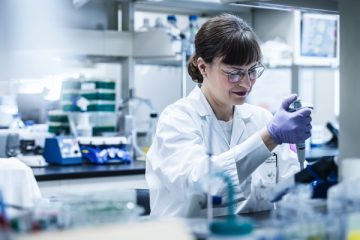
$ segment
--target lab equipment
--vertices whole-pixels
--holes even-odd
[[[16,157],[27,165],[33,167],[39,167],[47,165],[44,158],[42,156],[44,143],[45,139],[48,134],[46,131],[46,126],[42,129],[34,125],[32,130],[28,128],[24,129],[11,130],[2,130],[0,134],[0,157],[4,158],[11,157]]]
[[[44,151],[43,155],[46,161],[53,164],[61,165],[82,164],[82,157],[79,145],[77,141],[74,137],[66,137],[65,136],[61,137],[45,138],[45,144]]]
[[[44,167],[48,165],[43,156],[41,155],[23,155],[21,154],[17,156],[17,158],[28,166],[31,167]]]
[[[25,125],[21,118],[21,114],[16,114],[13,116],[13,120],[10,122],[9,127],[11,129],[18,129],[25,128]]]
[[[7,205],[6,206],[22,210],[23,214],[11,219],[11,226],[14,231],[18,233],[28,233],[32,231],[62,230],[66,229],[84,227],[84,226],[97,227],[106,224],[122,222],[126,223],[137,220],[137,217],[143,212],[143,208],[136,204],[136,190],[129,190],[107,189],[100,191],[87,191],[75,192],[69,191],[60,193],[50,198],[42,198],[35,201],[34,207],[28,208],[23,208],[19,206]]]
[[[142,104],[146,105],[151,111],[150,116],[149,125],[147,133],[147,137],[152,138],[147,140],[151,141],[155,132],[156,122],[158,114],[152,103],[149,99],[146,99],[135,96],[134,89],[130,89],[129,96],[128,98],[124,100],[122,106],[120,106],[120,110],[124,111],[127,107],[128,114],[124,117],[123,123],[123,127],[120,126],[120,129],[123,128],[123,134],[127,137],[129,142],[128,145],[132,147],[132,150],[134,150],[134,154],[136,158],[145,159],[147,151],[149,146],[145,146],[148,147],[142,150],[138,144],[137,137],[138,128],[137,130],[134,126],[134,115]]]
[[[19,144],[19,134],[17,133],[6,132],[0,134],[0,157],[14,157],[18,155],[20,151]]]
[[[327,200],[328,212],[335,215],[343,214],[345,213],[360,212],[360,192],[359,188],[355,187],[360,183],[360,177],[354,177],[352,178],[347,178],[343,180],[338,184],[330,189],[329,191]]]
[[[42,167],[47,166],[47,164],[43,156],[42,155],[43,151],[42,147],[36,145],[36,140],[34,139],[20,139],[20,154],[16,157],[21,161],[23,162],[27,165],[31,167]]]
[[[186,56],[191,56],[191,54],[193,54],[195,50],[195,36],[198,30],[199,30],[198,17],[199,16],[194,15],[190,15],[189,18],[189,24],[188,26],[182,33],[183,44],[182,49],[186,54]]]
[[[209,226],[210,231],[214,234],[221,235],[245,235],[251,233],[253,230],[253,226],[250,222],[237,220],[235,213],[235,205],[236,203],[234,193],[234,187],[232,183],[232,180],[223,170],[213,169],[212,163],[213,149],[213,140],[212,131],[214,123],[217,119],[211,117],[209,127],[209,135],[207,150],[208,160],[207,197],[207,218]],[[227,218],[224,222],[219,220],[215,221],[211,218],[213,218],[213,203],[212,198],[213,200],[211,185],[211,177],[216,177],[222,179],[226,185],[227,191],[227,201],[228,207]]]
[[[164,23],[163,24],[163,19],[161,17],[157,17],[155,20],[155,23],[154,28],[157,29],[166,29],[166,27]]]
[[[155,135],[158,114],[156,113],[150,113],[149,128],[149,129],[146,134],[146,137],[144,145],[145,145],[143,149],[144,153],[146,154],[152,143],[154,135]]]
[[[279,110],[275,114],[271,120],[267,123],[267,129],[273,139],[277,144],[288,143],[296,143],[303,142],[311,136],[311,118],[307,117],[311,115],[311,110],[307,107],[294,111],[293,112],[289,111],[289,107],[298,97],[294,94],[284,99]]]
[[[326,125],[327,129],[332,133],[332,137],[331,138],[328,142],[325,143],[326,146],[336,148],[338,147],[339,131],[338,127],[336,127],[333,123],[329,122]]]
[[[177,25],[177,19],[175,15],[171,15],[167,16],[167,21],[169,28],[168,32],[171,38],[171,40],[180,39],[180,31]]]
[[[305,142],[301,142],[296,144],[297,154],[300,167],[301,171],[302,170],[304,169],[305,155]],[[298,97],[294,102],[290,104],[289,109],[290,112],[294,112],[300,109],[304,108],[308,108],[313,109],[313,106],[310,104],[302,102]]]
[[[29,120],[31,120],[38,124],[41,123],[45,123],[46,120],[47,110],[51,109],[52,105],[51,101],[50,101],[45,98],[44,89],[43,92],[35,93],[17,93],[16,96],[16,101],[18,108],[18,112],[21,116],[22,121],[25,122]]]
[[[95,135],[99,136],[115,132],[117,115],[116,111],[116,92],[115,90],[116,84],[114,80],[105,78],[91,78],[81,76],[77,78],[71,78],[63,82],[62,88],[61,101],[62,112],[53,113],[49,117],[49,131],[58,134],[71,132],[73,135],[86,136],[90,136]]]
[[[79,136],[88,137],[92,136],[92,127],[90,123],[90,118],[89,113],[86,112],[88,108],[89,102],[85,97],[80,97],[76,102],[76,106],[77,106],[81,109],[81,113],[79,113],[76,128],[76,136]]]
[[[48,112],[48,118],[47,122],[48,126],[48,132],[57,135],[67,135],[71,132],[69,124],[70,124],[68,116],[68,113],[61,110],[52,110]],[[73,127],[73,132],[75,132],[75,124]]]
[[[126,137],[78,137],[77,139],[80,145],[81,152],[84,160],[88,160],[91,163],[97,164],[114,163],[131,163],[133,159],[131,153],[127,151],[127,146],[128,142]]]
[[[222,172],[219,172],[214,175],[221,178],[226,183],[228,194],[228,211],[226,220],[216,220],[211,222],[209,227],[212,233],[218,235],[227,236],[231,235],[232,236],[246,235],[252,232],[254,227],[252,222],[248,220],[242,219],[243,220],[238,220],[235,214],[235,205],[234,188],[231,178]]]
[[[327,198],[328,189],[334,185],[338,183],[338,177],[337,173],[338,169],[335,161],[331,158],[318,161],[311,165],[312,164],[307,165],[306,168],[292,176],[291,176],[274,186],[269,192],[271,201],[275,202],[279,201],[282,197],[286,195],[290,189],[294,187],[297,184],[310,184],[312,191],[311,198]]]
[[[326,219],[321,212],[326,205],[325,201],[311,198],[312,192],[311,186],[302,184],[298,184],[291,188],[286,196],[285,196],[276,204],[277,208],[272,214],[272,226],[276,228],[282,236],[277,239],[333,239],[326,237]],[[341,239],[340,237],[335,239]]]
[[[92,136],[92,126],[91,126],[89,113],[85,112],[81,112],[78,116],[78,122],[76,128],[77,136],[89,137]]]
[[[170,15],[167,17],[168,29],[167,31],[170,37],[171,42],[173,51],[176,53],[180,53],[182,49],[181,42],[180,34],[181,32],[177,25],[177,20],[175,15]]]
[[[144,18],[143,21],[143,25],[137,30],[143,32],[149,31],[151,27],[150,24],[150,19],[148,18]]]

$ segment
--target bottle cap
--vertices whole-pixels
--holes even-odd
[[[177,21],[176,16],[172,15],[168,15],[167,18],[168,21],[172,21],[176,22]]]
[[[189,18],[190,21],[194,21],[198,19],[198,16],[194,15],[190,15]]]
[[[158,116],[158,114],[156,113],[150,113],[150,118],[157,118]]]

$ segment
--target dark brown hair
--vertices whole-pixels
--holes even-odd
[[[250,64],[261,60],[261,52],[256,35],[249,25],[239,17],[229,14],[224,14],[217,16],[210,19],[202,25],[195,37],[195,53],[190,59],[188,65],[188,72],[194,82],[203,83],[203,78],[197,66],[196,62],[199,57],[203,58],[205,62],[211,64],[216,57],[219,57],[224,64],[241,66]]]

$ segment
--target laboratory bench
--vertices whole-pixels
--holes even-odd
[[[145,177],[145,161],[137,161],[137,160],[130,164],[126,164],[86,165],[58,166],[51,165],[41,168],[32,168],[36,179],[39,185],[41,191],[44,196],[54,195],[60,191],[64,190],[65,191],[72,190],[76,191],[101,190],[111,188],[130,189],[148,189]],[[331,157],[331,158],[338,157],[338,149],[325,146],[313,148],[306,151],[306,158],[308,162],[312,162]]]
[[[95,165],[91,164],[77,165],[62,166],[56,165],[49,165],[45,167],[39,167],[32,168],[35,177],[37,181],[48,181],[59,180],[72,179],[93,178],[100,177],[123,176],[131,175],[144,174],[145,172],[145,161],[135,161],[130,164],[113,164]]]
[[[135,161],[129,164],[117,164],[95,165],[86,164],[82,165],[61,166],[51,165],[40,168],[32,168],[35,177],[38,183],[41,192],[44,197],[54,196],[61,192],[82,192],[117,189],[147,189],[148,187],[145,178],[145,161]]]
[[[70,179],[99,178],[98,177],[126,176],[133,175],[141,175],[145,174],[145,161],[137,161],[137,160],[129,164],[113,164],[95,165],[91,164],[75,165],[63,166],[53,165],[49,165],[45,167],[36,168],[32,168],[35,177],[38,182],[45,181],[63,180]],[[309,162],[313,162],[325,158],[330,157],[334,157],[338,156],[338,149],[324,146],[325,147],[320,147],[312,148],[306,151],[306,160]]]

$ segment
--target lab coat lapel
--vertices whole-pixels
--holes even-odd
[[[240,107],[236,106],[235,109],[234,114],[232,131],[230,144],[230,148],[231,148],[240,143],[244,141],[248,136],[248,134],[246,130],[246,126],[244,120],[245,117],[245,120],[248,116],[247,112],[244,112],[244,116],[243,116],[241,112]]]
[[[211,121],[212,119],[212,124],[211,128],[212,134],[212,138],[215,139],[217,144],[221,143],[221,144],[226,146],[226,148],[229,148],[230,144],[227,139],[224,132],[219,123],[210,105],[201,91],[200,87],[196,86],[191,93],[190,92],[189,98],[195,109],[197,109],[197,110],[201,117],[205,117],[206,123],[206,128],[209,129],[210,127]]]
[[[211,113],[213,114],[209,117],[212,117],[213,121],[213,126],[212,130],[213,130],[215,134],[213,134],[213,138],[217,138],[217,139],[221,138],[223,143],[225,143],[222,145],[226,145],[228,149],[230,146],[230,144],[227,139],[225,135],[224,131],[221,126],[214,113]],[[208,122],[210,125],[210,120],[208,117]]]

